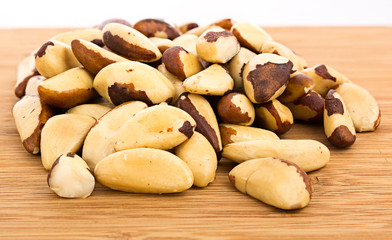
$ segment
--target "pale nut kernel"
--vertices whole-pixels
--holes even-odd
[[[324,105],[325,101],[323,97],[318,93],[312,90],[309,93],[302,97],[301,97],[294,102],[289,102],[285,104],[291,111],[295,120],[299,120],[314,123],[323,123]]]
[[[180,46],[184,48],[187,51],[197,56],[196,45],[197,39],[198,41],[198,36],[191,34],[186,34],[182,35],[173,40],[174,47],[175,46]]]
[[[125,25],[129,27],[132,27],[132,24],[126,20],[122,18],[111,18],[107,19],[102,22],[98,25],[95,27],[101,30],[103,30],[103,29],[107,24],[112,23],[116,23]]]
[[[271,36],[263,29],[257,25],[245,22],[239,22],[241,23],[237,23],[232,26],[231,31],[238,40],[241,46],[249,49],[250,50],[258,53],[261,49],[264,42],[268,40],[272,40]]]
[[[166,38],[172,40],[180,36],[180,33],[172,26],[166,22],[163,21],[158,19],[144,19],[135,23],[133,27],[135,29],[143,34],[148,37],[153,37]]]
[[[35,76],[40,75],[39,74],[35,66],[35,53],[31,54],[23,59],[18,65],[17,68],[17,81],[15,85],[14,90],[15,96],[19,97],[17,98],[22,98],[25,94],[25,90],[28,83],[31,78]]]
[[[48,174],[47,181],[49,187],[53,191],[59,196],[65,198],[86,198],[91,195],[94,189],[95,185],[95,179],[89,168],[83,159],[74,153],[67,153],[59,156],[54,163]]]
[[[164,38],[154,37],[150,37],[149,39],[156,45],[162,54],[168,49],[175,46],[175,45],[172,40]]]
[[[253,52],[243,47],[241,47],[239,52],[233,57],[227,65],[228,71],[229,69],[230,74],[234,81],[234,84],[233,91],[240,92],[244,92],[243,81],[243,71],[245,66],[249,61],[251,59],[257,55]]]
[[[181,80],[183,80],[203,70],[203,67],[197,57],[193,54],[187,51],[183,47],[175,46],[168,49],[163,53],[162,58],[162,62],[165,66],[168,71],[176,76]]]
[[[171,104],[174,104],[177,100],[180,95],[184,92],[186,92],[182,85],[183,85],[183,81],[182,81],[176,76],[169,72],[166,68],[164,64],[160,64],[157,68],[157,70],[163,74],[173,85],[175,90],[175,92],[172,102],[171,100]]]
[[[99,46],[102,47],[104,46],[103,39],[103,34],[101,30],[100,29],[92,28],[88,28],[84,29],[80,29],[69,31],[62,33],[59,34],[51,38],[51,40],[55,40],[64,43],[71,46],[71,42],[75,39],[81,39],[90,42]]]
[[[233,92],[221,97],[217,104],[217,114],[220,120],[226,123],[229,123],[241,125],[248,126],[252,125],[255,119],[255,109],[253,105],[248,98],[244,94]]]
[[[190,23],[185,23],[178,26],[177,29],[183,34],[184,34],[192,29],[199,27],[199,25],[197,23],[193,22],[188,22]]]
[[[283,134],[290,130],[294,122],[293,116],[289,108],[288,108],[277,100],[275,99],[266,103],[258,104],[255,107],[256,117],[256,121],[257,125],[261,127],[269,130],[274,132],[279,135]]]
[[[67,110],[66,113],[78,114],[85,115],[92,117],[97,120],[112,109],[111,107],[99,104],[94,104],[90,103],[92,104],[84,104],[78,105],[74,107]]]
[[[102,184],[112,189],[128,192],[137,193],[154,193],[156,194],[182,192],[190,188],[194,182],[192,172],[185,162],[173,154],[163,150],[147,148],[137,148],[122,151],[111,154],[98,163],[94,173],[97,180]]]
[[[34,75],[36,76],[32,76],[28,81],[25,88],[25,94],[28,95],[38,95],[38,88],[41,83],[45,80],[47,79],[40,75]]]
[[[235,22],[235,21],[229,18],[225,18],[227,19],[222,19],[207,25],[203,26],[199,26],[192,29],[187,32],[187,34],[191,34],[194,35],[199,36],[205,32],[207,30],[213,27],[220,27],[226,30],[230,30]]]
[[[309,93],[314,87],[314,81],[308,76],[303,73],[296,71],[290,75],[290,77],[289,81],[285,90],[278,98],[279,101],[283,103],[291,102],[295,102],[295,101]]]

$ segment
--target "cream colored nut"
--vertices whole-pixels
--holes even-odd
[[[192,34],[198,36],[199,36],[205,32],[207,30],[213,27],[220,27],[226,30],[230,30],[235,22],[234,20],[227,18],[226,19],[222,19],[212,23],[204,26],[200,26],[192,29],[187,32],[187,34]]]
[[[52,117],[48,120],[42,130],[41,139],[41,157],[42,163],[45,169],[50,170],[53,164],[58,157],[62,154],[70,152],[76,153],[82,146],[85,138],[87,134],[91,127],[95,124],[96,120],[93,118],[85,115],[75,114],[61,114]]]
[[[34,75],[36,76],[31,77],[28,81],[25,88],[25,94],[28,95],[38,95],[38,88],[41,83],[45,80],[46,80],[43,76],[39,75]]]
[[[93,104],[97,104],[108,107],[112,109],[116,106],[115,105],[111,103],[111,102],[106,99],[102,97],[98,97],[96,98],[89,102],[89,103]]]
[[[289,108],[293,115],[294,119],[308,122],[317,123],[322,123],[323,121],[324,105],[325,101],[323,97],[318,93],[312,90],[309,93],[302,97],[301,97],[294,102],[290,103],[284,103]]]
[[[374,131],[379,126],[381,119],[381,113],[377,102],[370,92],[360,86],[353,83],[342,83],[334,90],[340,95],[344,102],[346,106],[354,125],[356,132]]]
[[[351,82],[347,77],[330,67],[326,65],[320,64],[321,65],[316,65],[312,67],[301,70],[301,72],[307,75],[314,80],[315,85],[313,89],[314,90],[324,97],[325,97],[327,93],[331,88],[335,88],[336,87],[340,84],[346,82]]]
[[[173,40],[174,47],[175,46],[180,46],[184,48],[187,51],[195,55],[197,55],[196,47],[196,43],[198,39],[198,36],[191,34],[185,34],[183,35],[182,35]]]
[[[58,41],[54,40],[50,40],[43,44],[37,52],[35,56],[35,64],[36,68],[40,75],[44,76],[46,78],[50,78],[54,76],[72,68],[78,67],[82,65],[78,61],[74,55],[70,46]]]
[[[137,148],[113,153],[98,163],[94,173],[97,180],[102,184],[112,189],[128,192],[137,193],[172,193],[185,191],[191,187],[193,183],[193,177],[192,172],[185,162],[173,154],[169,152],[157,149],[143,148]]]
[[[195,131],[191,138],[186,141],[175,148],[175,154],[184,161],[190,168],[193,174],[194,178],[194,185],[198,187],[206,187],[210,183],[214,181],[217,167],[217,158],[214,150],[212,146],[206,138],[201,134]]]
[[[262,103],[270,101],[280,96],[284,91],[289,81],[293,65],[290,60],[274,54],[266,53],[262,53],[252,58],[246,65],[243,72],[243,83],[246,95],[254,103]]]
[[[90,72],[95,75],[103,68],[108,65],[116,62],[129,61],[129,60],[107,50],[93,43],[80,39],[74,39],[71,43],[71,47],[73,52],[75,56],[82,65]]]
[[[179,31],[183,34],[184,34],[192,29],[199,27],[199,25],[197,23],[193,22],[188,22],[190,23],[185,23],[180,25],[180,26],[177,27]]]
[[[272,40],[271,36],[263,29],[260,27],[256,25],[250,23],[244,22],[239,22],[241,23],[237,23],[232,26],[231,30],[234,35],[238,40],[242,47],[248,48],[250,50],[256,52],[260,52],[261,48],[265,41],[270,40]]]
[[[53,165],[49,172],[47,179],[48,185],[58,196],[66,198],[86,198],[91,195],[94,189],[95,185],[95,179],[89,168],[83,159],[74,153],[67,153],[59,156]]]
[[[356,138],[356,134],[353,122],[347,109],[341,97],[334,89],[329,90],[325,99],[324,112],[324,131],[326,136],[331,144],[337,147],[347,147],[351,145],[355,142]]]
[[[192,116],[196,123],[196,130],[206,137],[213,147],[217,155],[217,159],[219,160],[221,155],[222,147],[218,123],[213,109],[208,101],[203,97],[196,94],[184,93],[181,94],[176,103],[176,106],[182,109]]]
[[[255,107],[256,117],[256,121],[257,125],[263,128],[267,129],[276,133],[280,135],[285,133],[290,130],[294,122],[293,116],[289,108],[288,108],[277,100],[276,99],[262,104],[257,104]]]
[[[274,132],[267,130],[259,128],[246,126],[242,126],[234,124],[219,124],[219,128],[221,136],[222,142],[223,147],[228,144],[230,143],[246,141],[259,140],[279,140],[279,138]]]
[[[23,97],[25,94],[25,90],[28,83],[31,78],[39,74],[35,66],[35,54],[31,54],[25,58],[18,64],[17,71],[17,81],[15,85],[14,90],[15,95],[19,98]]]
[[[278,100],[284,103],[290,102],[294,102],[300,98],[304,96],[311,90],[314,88],[314,81],[308,76],[298,71],[297,71],[290,75],[290,78],[287,86],[284,92],[279,96]]]
[[[239,92],[243,92],[244,91],[243,84],[243,70],[245,66],[249,61],[251,59],[257,55],[253,52],[245,48],[241,47],[240,50],[237,55],[233,57],[230,61],[227,66],[231,76],[234,80],[234,84],[233,91]]]
[[[13,106],[12,112],[16,127],[24,147],[28,152],[34,154],[38,154],[40,150],[41,131],[44,125],[48,119],[54,115],[54,114],[50,107],[42,103],[37,95],[25,95]]]
[[[92,117],[97,120],[103,116],[105,114],[113,108],[99,104],[82,104],[69,109],[68,109],[66,113],[70,113],[77,114],[86,115]]]
[[[113,104],[118,105],[127,101],[138,100],[143,101],[150,105],[157,104],[165,101],[170,103],[175,93],[174,85],[162,74],[154,68],[139,62],[129,61],[127,62],[120,62],[111,64],[102,69],[95,77],[94,82],[94,87],[100,95],[113,103]]]
[[[107,156],[115,152],[114,145],[115,142],[114,137],[117,133],[117,132],[124,123],[133,117],[139,112],[149,107],[144,102],[136,101],[131,101],[122,104],[114,108],[101,117],[91,128],[86,137],[84,142],[82,156],[93,171],[97,163]]]
[[[101,30],[94,28],[89,28],[85,29],[82,29],[74,30],[58,34],[59,35],[53,36],[51,40],[55,40],[64,43],[71,46],[71,42],[75,39],[82,39],[89,42],[93,43],[101,47],[103,47],[104,46],[103,41],[103,34]]]
[[[176,38],[181,35],[180,34],[174,27],[167,23],[161,20],[155,19],[144,19],[135,23],[133,27],[135,29],[143,34],[148,37],[152,37],[167,38],[171,40],[172,40]]]
[[[177,100],[180,95],[184,92],[186,92],[182,85],[184,83],[179,78],[169,72],[166,68],[164,64],[160,64],[157,68],[157,70],[161,72],[173,85],[175,89],[175,93],[172,102],[171,100],[171,104],[174,104]]]
[[[291,210],[292,209],[299,209],[305,207],[309,204],[312,194],[311,181],[307,174],[294,163],[282,159],[274,158],[259,158],[242,163],[233,168],[230,172],[229,175],[230,182],[240,191],[253,197],[265,203],[281,209]]]
[[[260,52],[265,53],[271,53],[279,55],[288,59],[293,63],[293,70],[301,70],[307,67],[307,64],[305,60],[294,53],[291,49],[284,45],[280,43],[270,40],[266,40],[263,44],[261,49]]]
[[[103,21],[103,22],[96,26],[95,27],[101,30],[108,24],[111,23],[117,23],[122,24],[127,26],[132,27],[132,24],[130,23],[126,20],[122,18],[112,18],[108,19]]]
[[[234,82],[230,75],[224,67],[218,64],[214,64],[192,76],[184,80],[183,84],[183,88],[187,91],[192,93],[204,95],[210,95],[221,96],[228,92],[232,90],[234,85]]]
[[[141,33],[133,28],[127,26],[122,24],[116,23],[108,23],[103,29],[103,39],[106,46],[114,52],[129,59],[138,61],[147,62],[153,62],[160,59],[162,55],[158,48],[145,36]]]
[[[94,98],[97,97],[97,94],[93,87],[93,76],[86,69],[82,68],[74,68],[66,71],[55,76],[45,80],[39,85],[38,90],[39,95],[42,101],[49,105],[60,108],[70,108],[79,104],[85,103]]]
[[[119,151],[127,149],[143,147],[154,148],[167,150],[177,146],[192,136],[196,125],[195,120],[186,112],[181,109],[172,106],[156,105],[139,112],[132,118],[125,122],[114,137],[115,145],[114,147],[116,151]]]
[[[239,163],[257,158],[272,157],[286,159],[288,159],[297,165],[306,172],[317,170],[325,166],[330,158],[330,152],[328,148],[320,142],[313,140],[254,140],[252,141],[246,141],[227,144],[223,149],[222,156]]]
[[[252,125],[255,119],[255,109],[253,105],[248,98],[243,94],[235,92],[228,94],[224,96],[218,101],[217,106],[217,115],[219,116],[220,120],[226,123],[230,123],[248,126]]]
[[[193,54],[187,51],[183,47],[175,46],[168,49],[163,53],[162,58],[162,62],[165,66],[168,71],[176,76],[181,80],[183,80],[203,70],[203,67],[197,57]]]
[[[175,46],[172,40],[164,38],[154,37],[153,37],[148,38],[156,45],[162,54],[168,49],[174,46]]]
[[[208,62],[217,63],[225,63],[232,59],[240,50],[240,46],[235,36],[229,31],[219,27],[214,27],[204,32],[198,39],[196,43],[196,47],[197,55],[202,59]]]

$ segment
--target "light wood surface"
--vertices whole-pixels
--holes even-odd
[[[28,154],[22,146],[11,115],[11,109],[17,100],[13,92],[16,76],[16,66],[23,58],[49,38],[66,29],[0,29],[0,100],[0,144],[1,148],[0,161],[0,239],[228,239],[380,239],[392,239],[392,233],[392,27],[316,27],[312,28],[266,28],[275,39],[289,46],[306,59],[310,66],[319,63],[327,64],[346,75],[354,82],[366,88],[376,97],[382,112],[381,124],[376,132],[358,134],[356,143],[348,149],[341,150],[333,147],[326,141],[322,127],[297,124],[282,138],[291,139],[316,139],[327,145],[331,151],[331,159],[328,165],[321,170],[310,173],[314,191],[310,205],[304,209],[296,211],[284,211],[273,208],[239,192],[229,183],[227,175],[235,163],[223,159],[219,164],[216,180],[209,186],[203,189],[194,187],[184,193],[161,195],[129,194],[110,190],[98,183],[91,197],[84,199],[63,199],[51,192],[46,183],[47,172],[43,168],[39,157]]]

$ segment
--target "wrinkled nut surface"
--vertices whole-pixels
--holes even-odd
[[[272,40],[271,36],[263,29],[257,25],[245,22],[239,22],[241,23],[237,23],[232,26],[231,31],[238,40],[241,46],[249,49],[250,50],[258,53],[261,49],[264,42],[268,40]]]
[[[28,81],[25,88],[25,94],[28,95],[38,95],[38,88],[41,83],[45,80],[47,79],[40,75],[36,75],[32,77],[28,80]]]
[[[228,144],[230,143],[246,141],[259,140],[279,140],[279,138],[274,132],[267,130],[259,128],[246,126],[242,126],[234,124],[219,124],[219,128],[221,136],[222,142],[223,147]]]
[[[139,112],[149,107],[144,102],[136,101],[131,101],[122,104],[114,108],[101,117],[91,128],[86,137],[84,141],[82,156],[92,170],[93,170],[98,162],[107,156],[115,152],[114,146],[115,142],[114,137],[119,129],[123,126],[124,123],[133,117]]]
[[[294,119],[290,109],[275,99],[266,103],[258,104],[255,107],[256,117],[256,121],[257,125],[274,132],[278,134],[283,134],[290,130],[290,129],[294,123]]]
[[[160,64],[157,68],[157,70],[163,74],[173,85],[175,90],[175,93],[171,102],[171,104],[174,104],[180,95],[184,92],[186,92],[182,85],[183,85],[183,81],[182,81],[176,76],[169,72],[166,68],[164,64]]]
[[[82,65],[78,61],[74,55],[70,46],[61,42],[54,40],[50,40],[43,44],[37,52],[35,56],[35,66],[40,75],[44,76],[45,78],[49,78],[61,73],[72,68],[78,67]]]
[[[148,108],[139,112],[132,118],[125,122],[119,130],[114,138],[115,142],[115,150],[119,151],[127,149],[145,147],[167,150],[175,147],[191,137],[196,127],[196,122],[186,111],[172,106],[157,105]]]
[[[255,109],[253,105],[248,98],[243,94],[234,92],[228,94],[224,96],[218,101],[217,106],[217,115],[219,116],[220,120],[226,123],[229,123],[241,125],[248,126],[252,125],[255,119]]]
[[[175,46],[175,45],[172,40],[164,38],[154,37],[150,37],[149,39],[156,45],[162,54],[168,49]]]
[[[111,64],[102,69],[94,78],[94,87],[100,95],[116,105],[129,101],[138,100],[145,102],[150,105],[166,102],[170,103],[175,93],[174,85],[162,74],[156,69],[140,62],[128,61],[126,62],[120,62]]]
[[[103,39],[106,46],[114,52],[129,59],[137,61],[148,62],[153,62],[160,59],[162,55],[158,48],[145,36],[141,33],[133,28],[127,26],[122,24],[116,23],[108,23],[103,29]]]
[[[198,39],[196,43],[196,47],[197,55],[202,59],[208,62],[217,63],[226,63],[236,55],[240,50],[240,45],[238,42],[236,37],[229,31],[219,27],[214,27],[204,32]]]
[[[219,127],[214,111],[211,106],[209,102],[203,97],[199,95],[187,93],[183,93],[178,99],[175,106],[182,109],[188,113],[196,122],[196,130],[206,137],[213,147],[217,155],[217,158],[219,161],[222,149],[222,144],[220,136]]]
[[[377,102],[370,92],[360,86],[353,83],[342,83],[334,90],[339,94],[343,100],[346,106],[354,125],[356,132],[360,132],[373,131],[379,126],[381,119],[381,113]]]
[[[60,108],[70,108],[82,103],[85,103],[94,98],[97,97],[97,93],[93,87],[93,76],[86,69],[77,67],[77,68],[70,69],[46,80],[41,83],[38,88],[38,92],[40,97],[42,101],[49,105]]]
[[[246,141],[227,144],[223,149],[222,156],[239,163],[257,158],[271,157],[287,159],[299,166],[302,169],[307,172],[319,169],[326,165],[330,158],[330,152],[328,148],[320,142],[313,140],[255,140],[251,141]]]
[[[41,157],[42,163],[45,169],[50,170],[53,164],[58,157],[62,154],[70,152],[75,153],[82,147],[85,138],[91,127],[95,124],[96,120],[93,118],[85,115],[75,114],[61,114],[52,117],[47,121],[42,130],[41,137]]]
[[[266,53],[262,53],[252,58],[246,65],[243,72],[243,83],[246,95],[254,103],[262,103],[270,101],[280,96],[285,90],[290,78],[290,73],[291,73],[293,64],[286,58],[274,54]]]
[[[135,23],[133,27],[135,29],[143,34],[148,37],[152,37],[167,38],[171,40],[172,40],[176,38],[181,35],[180,34],[174,27],[167,23],[161,20],[155,19],[144,19]]]
[[[190,138],[175,148],[175,154],[184,161],[190,168],[193,174],[194,178],[194,185],[198,187],[206,187],[210,183],[214,181],[217,167],[217,159],[216,154],[212,146],[206,138],[201,134],[195,131],[191,138]]]
[[[238,190],[255,198],[265,203],[281,209],[291,210],[292,209],[299,209],[305,207],[309,204],[312,194],[311,181],[307,174],[295,164],[286,160],[275,158],[260,158],[241,163],[232,169],[229,174],[229,178],[231,182]]]
[[[234,82],[230,75],[224,67],[218,64],[214,64],[192,76],[184,80],[183,84],[183,88],[187,91],[192,93],[204,95],[210,95],[221,96],[227,93],[233,89]]]
[[[290,103],[284,103],[289,108],[293,115],[294,119],[299,120],[315,123],[322,123],[323,121],[324,105],[325,101],[323,97],[318,93],[312,90],[309,93],[302,97],[301,97],[294,102]]]
[[[324,131],[326,136],[331,144],[337,147],[347,147],[351,145],[355,142],[356,138],[356,134],[353,122],[347,109],[341,97],[335,90],[331,89],[328,93],[325,99],[324,112]]]
[[[16,127],[24,147],[28,152],[34,154],[38,154],[40,150],[41,131],[44,125],[50,117],[52,117],[54,114],[50,107],[42,103],[37,95],[25,95],[13,106],[12,112]]]
[[[234,81],[234,84],[233,91],[240,92],[244,92],[243,81],[243,70],[245,66],[249,61],[251,59],[257,55],[253,52],[243,47],[241,47],[239,52],[233,57],[227,65],[228,71],[229,69],[230,74]]]
[[[168,49],[163,53],[162,58],[162,62],[165,66],[168,71],[173,74],[181,80],[183,80],[203,70],[203,67],[197,57],[193,54],[187,51],[183,47],[175,46]]]
[[[294,102],[300,98],[301,97],[305,96],[308,92],[314,88],[314,81],[308,76],[303,73],[297,71],[290,75],[290,77],[289,81],[285,90],[278,98],[278,100],[284,103],[290,102]]]
[[[94,173],[97,180],[102,184],[112,189],[128,192],[137,193],[172,193],[185,191],[191,187],[193,183],[193,177],[192,172],[185,162],[173,154],[169,152],[157,149],[143,148],[137,148],[128,150],[117,152],[110,155],[98,163]]]
[[[69,109],[68,109],[66,113],[70,113],[77,114],[86,115],[92,117],[97,120],[112,109],[113,108],[104,105],[98,104],[82,104]]]
[[[49,172],[47,179],[48,185],[58,196],[66,198],[86,198],[91,195],[94,189],[95,185],[95,179],[89,168],[84,160],[74,153],[67,153],[61,155],[57,158]]]
[[[28,83],[31,78],[39,74],[35,66],[35,58],[34,54],[31,54],[25,58],[18,64],[17,71],[17,81],[15,85],[14,90],[15,95],[19,98],[23,97],[25,94],[25,90]]]
[[[82,39],[89,42],[93,43],[101,47],[103,47],[104,46],[103,41],[103,34],[101,30],[94,28],[89,28],[85,29],[82,29],[74,30],[62,33],[59,34],[51,38],[54,40],[64,43],[71,46],[71,42],[75,39]]]

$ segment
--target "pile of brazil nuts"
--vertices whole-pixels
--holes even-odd
[[[324,64],[308,67],[306,61],[284,45],[273,40],[267,32],[257,25],[225,19],[203,26],[193,23],[176,26],[157,19],[144,19],[132,25],[124,19],[110,19],[97,26],[61,33],[44,42],[18,65],[15,95],[21,99],[13,106],[13,116],[23,145],[30,154],[41,154],[42,164],[48,172],[48,186],[58,195],[65,198],[86,198],[92,193],[96,180],[111,189],[135,193],[172,193],[185,191],[192,186],[203,187],[214,181],[218,162],[223,157],[240,163],[230,171],[228,179],[236,189],[265,203],[281,209],[298,209],[307,206],[311,198],[312,188],[307,172],[323,168],[330,159],[329,148],[316,140],[281,140],[278,136],[290,130],[295,120],[323,125],[326,137],[333,146],[345,148],[355,143],[357,132],[374,131],[380,123],[380,111],[376,100],[368,91],[352,82],[341,73]]]

